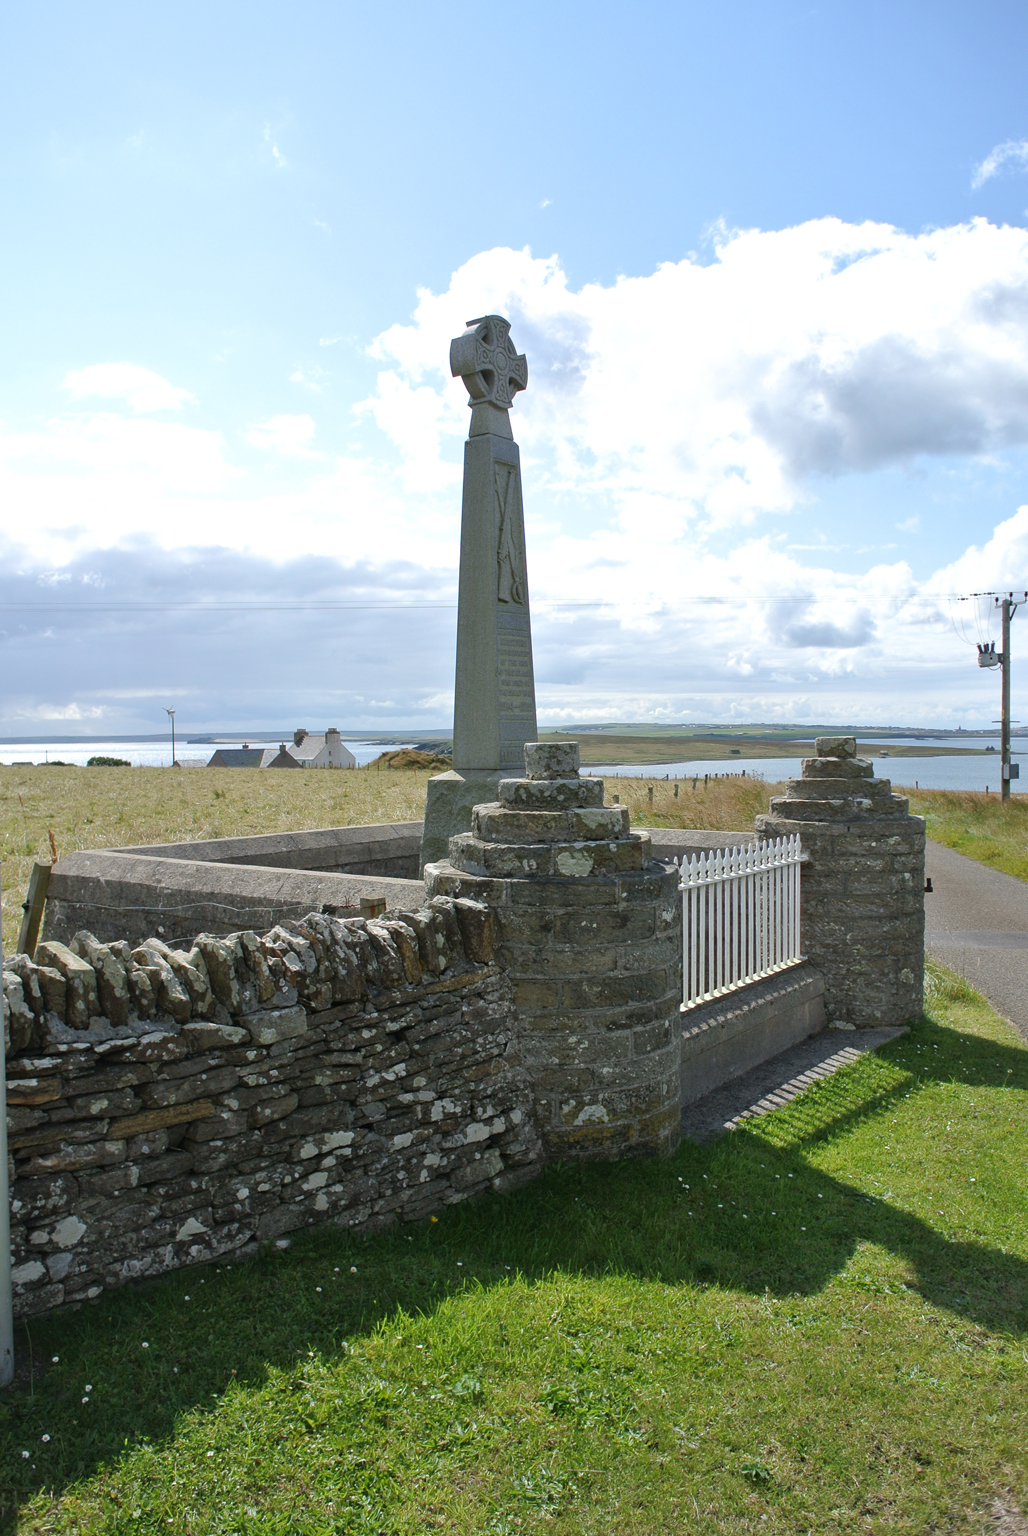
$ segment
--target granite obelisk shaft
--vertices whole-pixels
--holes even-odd
[[[472,772],[520,771],[525,742],[536,740],[536,716],[519,453],[514,441],[490,433],[470,438],[465,446],[454,719],[454,770]]]
[[[451,369],[462,376],[471,397],[472,415],[464,462],[454,713],[453,769],[429,781],[422,847],[422,865],[447,857],[449,837],[470,829],[472,806],[496,800],[498,779],[519,773],[525,743],[536,740],[537,726],[519,449],[512,437],[508,408],[515,391],[527,385],[527,364],[509,342],[509,325],[502,317],[490,316],[475,322],[451,346]]]

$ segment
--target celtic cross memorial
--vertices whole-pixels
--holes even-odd
[[[537,740],[537,727],[519,450],[512,434],[509,413],[515,394],[528,386],[526,356],[516,353],[506,318],[490,315],[468,322],[466,331],[450,344],[451,374],[464,380],[472,416],[465,448],[461,531],[452,770],[429,781],[422,847],[422,865],[447,857],[449,836],[470,829],[472,806],[496,800],[498,779],[522,773],[524,743]]]

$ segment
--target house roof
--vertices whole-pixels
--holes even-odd
[[[219,748],[208,762],[208,767],[224,767],[228,768],[251,767],[260,767],[264,752],[264,748]]]

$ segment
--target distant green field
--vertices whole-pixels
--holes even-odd
[[[541,733],[541,739],[578,741],[583,764],[606,764],[670,763],[683,760],[715,760],[737,755],[742,759],[809,756],[813,754],[812,738],[791,738],[781,733],[755,734],[721,732],[704,734],[686,731],[670,731],[646,735],[629,734],[626,729],[611,732]],[[889,757],[971,755],[982,755],[986,749],[929,745],[892,745],[887,748]],[[882,750],[880,745],[868,743],[864,749],[865,755],[877,758]]]

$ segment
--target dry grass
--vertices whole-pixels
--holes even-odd
[[[909,794],[911,811],[926,818],[926,829],[928,837],[996,869],[1022,879],[1028,879],[1028,794],[1015,794],[1005,805],[997,794],[943,791],[917,791]]]
[[[258,772],[248,769],[194,770],[0,766],[0,834],[2,838],[3,938],[5,953],[13,952],[32,863],[50,860],[49,833],[52,829],[59,856],[80,849],[185,841],[335,826],[418,820],[423,817],[429,769],[390,768],[387,772],[372,766],[348,772]],[[745,831],[779,787],[743,777],[711,779],[708,784],[679,781],[676,801],[673,783],[660,779],[607,779],[607,801],[618,795],[637,825]],[[655,791],[651,811],[647,789]]]
[[[753,830],[754,816],[767,811],[770,796],[784,792],[784,785],[768,783],[756,778],[739,776],[711,778],[705,786],[703,779],[671,781],[660,778],[614,778],[608,774],[605,778],[607,804],[619,795],[620,803],[629,807],[634,826],[669,827],[703,830]],[[649,798],[651,788],[653,792],[652,809]]]
[[[429,773],[422,770],[279,771],[141,768],[1,767],[0,772],[0,834],[2,838],[3,940],[5,953],[13,952],[32,863],[50,861],[48,832],[52,830],[59,855],[81,849],[203,839],[335,826],[422,819]]]

